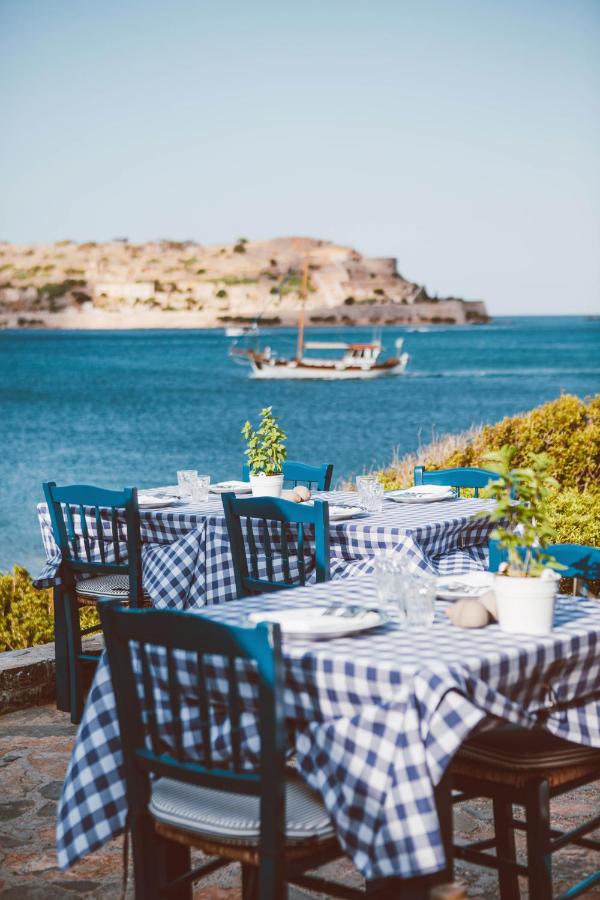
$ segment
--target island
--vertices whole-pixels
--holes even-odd
[[[297,320],[303,275],[307,269],[305,309],[306,325],[411,325],[483,323],[489,320],[484,301],[431,297],[423,286],[406,279],[398,272],[396,258],[365,257],[352,248],[304,236],[253,241],[242,237],[232,245],[202,245],[192,241],[163,240],[135,245],[124,238],[102,243],[63,240],[50,244],[22,245],[0,242],[0,328],[121,329],[156,328],[212,328],[253,323],[259,317],[262,326],[293,325]]]

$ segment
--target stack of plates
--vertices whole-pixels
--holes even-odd
[[[390,491],[385,494],[386,498],[395,502],[410,503],[419,503],[436,502],[446,500],[454,499],[455,495],[452,487],[440,485],[418,485],[408,489],[400,490]]]
[[[178,494],[168,492],[163,489],[156,489],[154,490],[143,490],[138,492],[138,504],[140,508],[149,509],[169,507],[179,500]]]
[[[239,494],[246,494],[251,493],[252,489],[250,483],[248,482],[233,480],[212,484],[209,489],[211,493],[220,494],[218,493],[232,492]]]

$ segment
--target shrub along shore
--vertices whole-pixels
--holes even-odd
[[[551,473],[559,485],[552,499],[552,521],[556,543],[579,543],[600,547],[600,394],[584,400],[568,394],[524,414],[506,418],[495,424],[472,429],[461,434],[444,436],[419,449],[416,453],[394,459],[389,467],[377,473],[387,489],[411,486],[414,465],[424,465],[428,468],[445,468],[457,466],[485,466],[484,455],[491,450],[499,450],[505,443],[517,447],[516,466],[524,464],[528,453],[546,451],[552,458]],[[18,649],[49,641],[53,639],[52,591],[34,589],[29,572],[16,565],[12,573],[0,575],[0,651]],[[96,612],[89,608],[83,612],[90,624]]]

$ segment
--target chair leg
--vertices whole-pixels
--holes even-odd
[[[159,900],[161,885],[161,852],[160,839],[156,834],[153,822],[149,815],[134,815],[131,819],[131,836],[136,900]]]
[[[83,691],[82,664],[79,658],[82,652],[81,631],[78,606],[76,600],[68,593],[64,593],[64,606],[66,625],[68,661],[71,722],[79,725],[83,709]]]
[[[510,824],[513,812],[513,804],[494,797],[493,802],[493,809],[497,856],[510,861],[516,862],[515,838],[514,830]],[[518,874],[509,868],[500,865],[498,871],[499,887],[501,900],[519,900],[520,896],[518,878]]]
[[[242,900],[259,900],[258,885],[258,867],[251,865],[242,863],[241,867],[242,883]]]
[[[544,780],[535,780],[528,785],[525,807],[527,827],[527,863],[530,900],[550,900],[552,896],[552,859],[550,849],[550,802],[548,781]]]
[[[56,704],[59,711],[70,712],[70,695],[68,653],[67,633],[64,598],[60,586],[56,586],[53,590],[55,660],[56,684]]]
[[[161,838],[161,850],[163,857],[164,881],[168,883],[191,871],[191,856],[190,847],[175,841],[171,841]],[[169,892],[169,896],[170,900],[192,900],[192,883],[187,883],[176,889]]]

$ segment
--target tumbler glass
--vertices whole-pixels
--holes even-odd
[[[197,470],[179,470],[177,473],[177,480],[179,489],[179,493],[182,498],[190,496],[191,492],[191,483],[196,480],[198,475]]]
[[[435,613],[436,581],[435,577],[422,573],[410,575],[406,587],[405,599],[406,619],[407,627],[428,627],[432,625]]]
[[[195,480],[190,481],[191,497],[193,501],[202,503],[207,501],[209,492],[210,482],[210,475],[198,475]]]

